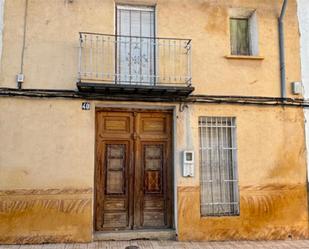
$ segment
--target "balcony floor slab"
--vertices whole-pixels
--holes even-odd
[[[160,96],[162,98],[167,97],[165,98],[176,97],[186,97],[190,95],[194,91],[194,87],[190,86],[176,86],[154,85],[141,85],[119,84],[93,83],[84,82],[78,82],[77,87],[80,92],[89,93],[101,94],[120,95],[124,96],[129,95],[135,95],[152,97],[156,97]]]

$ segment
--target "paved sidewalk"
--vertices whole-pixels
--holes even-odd
[[[244,241],[238,242],[186,242],[164,241],[147,241],[142,240],[138,241],[125,241],[97,242],[86,244],[56,244],[34,245],[22,245],[24,246],[16,245],[11,246],[7,245],[0,245],[0,249],[124,249],[129,246],[133,249],[198,249],[234,249],[238,248],[251,249],[257,249],[261,248],[272,249],[283,249],[290,248],[294,249],[303,248],[309,248],[309,241],[289,241],[251,242]]]

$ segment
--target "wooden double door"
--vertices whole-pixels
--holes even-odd
[[[172,176],[172,162],[171,158],[172,144],[172,112],[140,111],[120,111],[98,110],[96,114],[96,174],[95,223],[95,229],[99,231],[102,230],[125,230],[155,228],[170,228],[173,226],[172,209],[173,205]]]

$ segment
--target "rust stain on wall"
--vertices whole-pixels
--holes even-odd
[[[92,231],[92,189],[46,189],[42,190],[18,190],[0,191],[0,243],[12,244],[27,243],[44,243],[67,242],[86,242],[91,241]]]
[[[198,186],[194,188],[190,187],[189,190],[185,187],[178,188],[179,230],[179,240],[246,240],[274,240],[291,238],[296,239],[303,239],[308,238],[307,205],[306,186],[302,185],[275,185],[245,186],[240,187],[240,215],[229,217],[200,217],[200,190]]]

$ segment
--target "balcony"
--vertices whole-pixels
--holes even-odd
[[[122,36],[91,33],[80,33],[79,68],[79,72],[77,86],[80,92],[122,95],[133,95],[171,97],[186,97],[195,89],[192,87],[191,66],[191,40],[185,39],[158,38],[129,36]]]

